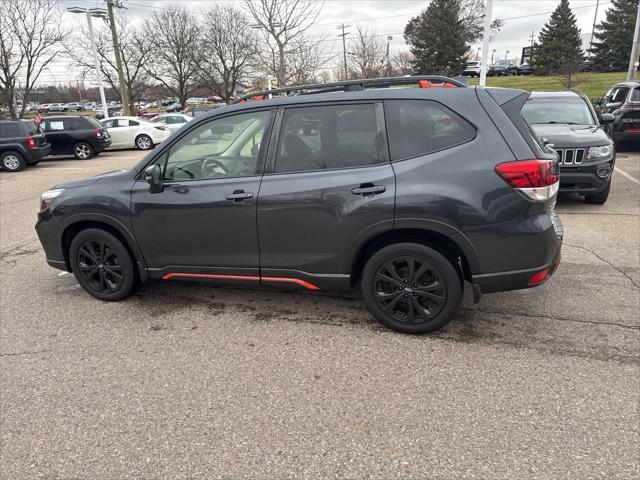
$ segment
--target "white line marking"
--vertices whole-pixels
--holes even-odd
[[[615,170],[616,171],[634,183],[640,185],[640,180],[637,179],[628,173],[622,170],[618,167],[616,165]]]

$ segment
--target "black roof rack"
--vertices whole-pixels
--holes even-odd
[[[286,96],[293,94],[302,95],[343,91],[347,92],[352,91],[359,91],[372,88],[386,88],[394,86],[410,85],[414,85],[420,88],[430,88],[434,87],[445,88],[454,88],[467,87],[464,83],[458,80],[448,77],[442,76],[428,75],[426,76],[409,76],[354,80],[329,83],[313,84],[285,87],[255,92],[241,97],[233,103],[238,103],[246,101],[250,99],[263,100],[272,95],[286,94]]]

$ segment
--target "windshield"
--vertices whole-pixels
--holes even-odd
[[[530,100],[526,102],[522,110],[522,117],[530,124],[559,124],[582,125],[594,125],[595,123],[588,105],[583,101],[555,99],[545,99],[543,100]]]

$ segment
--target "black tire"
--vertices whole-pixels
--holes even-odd
[[[125,246],[113,235],[103,230],[91,228],[82,231],[75,236],[71,243],[69,251],[69,257],[72,270],[79,284],[91,295],[101,300],[110,301],[117,301],[125,298],[132,293],[136,280],[135,268],[132,260]]]
[[[15,151],[8,151],[0,153],[0,163],[3,169],[9,172],[18,172],[22,170],[25,166],[25,161],[21,154]]]
[[[384,247],[370,257],[365,266],[362,274],[361,287],[365,303],[373,316],[385,326],[402,333],[421,334],[436,330],[447,324],[458,311],[462,298],[462,282],[456,266],[438,251],[424,245],[415,243],[398,243]],[[409,262],[413,262],[413,275],[409,275]]]
[[[152,149],[154,145],[152,140],[149,136],[145,134],[140,134],[142,135],[137,136],[135,140],[135,144],[138,149],[143,150],[148,150]]]
[[[585,196],[585,201],[590,204],[603,205],[607,200],[610,192],[611,184],[612,180],[610,179],[606,187],[602,191],[597,194],[593,195]]]
[[[73,147],[73,154],[75,158],[81,160],[85,160],[89,159],[93,157],[95,153],[93,147],[89,143],[85,142],[77,142]]]

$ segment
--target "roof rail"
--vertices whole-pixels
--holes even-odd
[[[261,100],[267,99],[271,95],[287,94],[286,95],[294,94],[300,95],[346,91],[359,91],[371,88],[385,88],[395,86],[410,85],[414,85],[420,88],[456,88],[467,87],[464,83],[460,81],[449,77],[441,76],[428,75],[426,76],[409,76],[354,80],[329,83],[313,84],[285,87],[255,92],[241,97],[232,103],[239,103],[244,102],[250,99]]]

